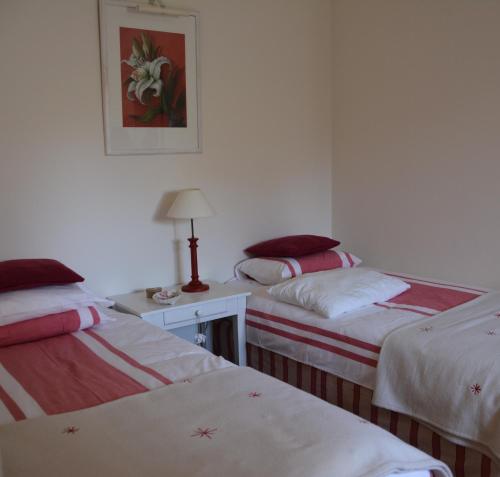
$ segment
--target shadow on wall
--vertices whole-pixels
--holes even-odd
[[[167,213],[174,201],[179,191],[166,191],[162,196],[153,215],[153,222],[161,224],[173,224],[174,236],[171,246],[171,251],[175,261],[174,266],[175,283],[182,283],[185,281],[182,272],[185,267],[185,257],[186,243],[181,233],[181,229],[179,226],[179,220],[168,218]]]

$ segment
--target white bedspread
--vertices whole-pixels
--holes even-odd
[[[285,477],[378,477],[394,473],[433,468],[439,476],[452,476],[444,464],[409,446],[383,430],[344,411],[287,385],[248,368],[231,367],[202,375],[186,383],[179,383],[84,410],[29,420],[1,427],[0,432],[4,477],[33,476],[41,477],[68,476],[145,477],[162,475],[176,477],[233,477],[262,476]]]
[[[406,414],[430,424],[444,433],[453,441],[475,448],[490,455],[500,462],[500,292],[492,292],[471,302],[443,313],[431,320],[425,319],[391,333],[384,342],[380,356],[374,398],[375,405]]]

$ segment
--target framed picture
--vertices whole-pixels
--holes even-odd
[[[198,13],[194,12],[114,0],[100,0],[100,33],[105,145],[107,155],[185,153],[201,152],[198,77],[198,37],[199,20]]]

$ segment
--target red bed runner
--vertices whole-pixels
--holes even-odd
[[[388,275],[401,279],[412,286],[411,288],[387,302],[376,304],[380,306],[387,305],[397,309],[412,311],[427,316],[431,316],[439,312],[442,312],[460,305],[472,300],[485,293],[481,290],[463,287],[454,287],[426,280],[418,279],[412,279],[394,274],[386,273]],[[417,308],[426,308],[430,311],[426,312]]]
[[[112,345],[92,329],[17,345],[0,348],[0,423],[48,414],[49,415],[77,410],[93,406],[127,396],[147,391],[171,383],[169,379],[150,368],[142,365],[134,359]]]

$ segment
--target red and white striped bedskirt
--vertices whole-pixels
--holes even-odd
[[[277,378],[355,414],[391,432],[406,442],[447,463],[457,477],[470,477],[474,476],[489,477],[500,477],[500,469],[486,456],[473,449],[454,444],[422,424],[404,415],[376,407],[371,404],[373,391],[326,372],[256,346],[247,343],[247,365],[260,371]]]

